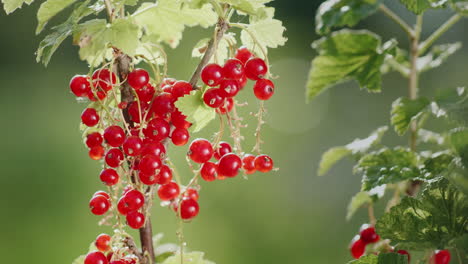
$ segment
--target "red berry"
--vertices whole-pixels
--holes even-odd
[[[174,145],[178,146],[182,146],[186,144],[188,141],[190,136],[188,131],[185,129],[175,128],[177,129],[174,129],[171,135],[171,139]]]
[[[176,79],[172,78],[164,78],[161,83],[161,86],[170,85],[174,85],[177,81]]]
[[[220,95],[225,98],[232,97],[236,96],[240,90],[240,86],[238,81],[236,80],[223,80],[220,84],[219,88],[220,90]]]
[[[107,92],[105,91],[99,90],[94,93],[92,92],[94,91],[90,90],[87,95],[89,100],[93,101],[93,102],[98,100],[102,100],[107,96]]]
[[[190,144],[188,154],[189,156],[194,162],[199,163],[204,163],[211,159],[213,155],[213,149],[211,144],[208,140],[204,139],[196,139]]]
[[[112,258],[114,253],[111,251],[109,252],[108,253],[106,257],[109,262],[110,262]]]
[[[231,112],[234,106],[234,99],[232,98],[226,98],[222,105],[217,110],[218,113],[222,114],[226,114],[227,112]]]
[[[172,171],[167,165],[163,165],[159,170],[159,173],[156,175],[155,180],[156,183],[162,185],[170,183],[172,179]]]
[[[126,216],[127,225],[134,229],[139,229],[144,226],[145,220],[145,215],[137,211],[129,211]]]
[[[147,174],[140,171],[138,174],[140,180],[143,184],[148,185],[152,185],[156,184],[156,175],[152,174]]]
[[[212,63],[213,64],[209,64],[204,67],[201,73],[201,77],[204,83],[209,86],[212,87],[219,85],[223,78],[223,69],[220,65]]]
[[[239,170],[242,166],[242,161],[239,156],[236,155],[236,154],[230,153],[221,157],[218,164],[218,174],[227,177],[234,177],[238,175]]]
[[[145,155],[140,161],[139,166],[138,166],[140,171],[144,173],[144,174],[151,175],[155,174],[156,170],[161,168],[160,167],[162,166],[160,158],[153,155]]]
[[[82,113],[81,117],[82,123],[89,127],[92,127],[98,124],[100,118],[97,112],[94,108],[86,108]]]
[[[222,156],[231,152],[232,152],[232,148],[230,144],[226,142],[222,141],[221,143],[220,141],[218,148],[215,150],[214,155],[215,159],[219,160]]]
[[[145,202],[145,198],[143,194],[139,191],[134,189],[126,193],[124,197],[124,200],[127,205],[127,208],[131,211],[135,211],[139,209],[143,206]]]
[[[93,251],[93,252],[88,253],[85,259],[84,264],[108,264],[108,261],[105,255],[101,252],[97,251]]]
[[[124,156],[121,150],[117,148],[112,148],[106,153],[105,160],[107,165],[114,168],[119,167],[121,163],[124,159]]]
[[[274,83],[271,81],[267,79],[259,79],[255,84],[253,90],[254,88],[254,93],[256,97],[260,100],[267,100],[271,98],[273,96],[274,92]]]
[[[134,69],[133,71],[128,74],[127,80],[129,85],[133,88],[137,90],[142,88],[149,83],[149,75],[147,71],[143,69]]]
[[[398,250],[397,253],[403,255],[407,255],[408,261],[408,263],[410,263],[410,259],[411,259],[409,252],[405,250]]]
[[[101,146],[103,142],[103,138],[99,132],[95,132],[88,134],[86,138],[86,145],[90,148],[98,146]]]
[[[161,142],[157,141],[145,142],[144,140],[144,146],[142,149],[141,155],[144,156],[149,155],[153,155],[157,157],[162,158],[162,155],[166,153],[166,150],[164,146]]]
[[[197,201],[193,199],[185,199],[187,200],[183,200],[180,205],[180,214],[182,218],[182,219],[187,220],[191,219],[197,216],[199,212],[199,206]]]
[[[131,136],[127,138],[126,138],[123,144],[123,149],[126,155],[131,156],[137,156],[141,153],[143,146],[143,141],[137,136]]]
[[[197,190],[192,188],[188,188],[184,193],[184,199],[187,198],[192,199],[196,201],[198,201],[199,197],[198,191]]]
[[[106,213],[109,209],[110,205],[109,199],[107,197],[100,195],[96,195],[98,196],[93,196],[90,201],[89,204],[91,211],[94,215],[102,215]]]
[[[243,62],[237,59],[228,59],[225,63],[225,64],[223,68],[223,74],[224,78],[229,79],[239,80],[240,79],[244,76],[244,67]]]
[[[248,80],[246,76],[247,75],[244,75],[238,80],[241,91],[246,85]]]
[[[260,58],[251,58],[246,62],[245,67],[245,71],[246,77],[252,80],[258,80],[264,78],[268,70],[267,65],[266,65],[264,60]]]
[[[150,84],[148,84],[146,85],[140,89],[136,90],[136,92],[140,101],[140,103],[142,102],[146,102],[145,103],[150,101],[153,99],[155,92],[155,88]]]
[[[352,258],[358,259],[364,254],[366,245],[361,239],[360,240],[358,235],[351,243],[352,243],[350,247],[351,255],[354,257]]]
[[[175,101],[172,95],[168,93],[163,93],[158,96],[154,98],[153,103],[151,107],[152,112],[156,114],[158,116],[162,117],[168,114],[171,114],[174,110],[175,109],[174,102]]]
[[[97,146],[90,148],[89,153],[89,157],[94,160],[101,160],[104,155],[105,150],[104,149],[102,146]]]
[[[125,140],[125,132],[122,127],[114,125],[109,127],[105,129],[104,134],[104,138],[109,145],[113,147],[120,147],[123,143]]]
[[[203,96],[203,99],[206,105],[213,108],[217,108],[221,106],[222,106],[225,97],[222,96],[222,92],[220,89],[216,88],[211,88],[207,90],[206,90]]]
[[[100,88],[105,91],[108,91],[112,89],[113,85],[115,85],[117,79],[115,74],[110,72],[108,69],[104,68],[104,69],[97,70],[93,73],[92,78],[94,87]]]
[[[205,162],[202,166],[200,173],[202,178],[206,181],[210,182],[215,180],[216,178],[217,170],[217,166],[215,163],[211,162]]]
[[[168,122],[161,118],[155,118],[150,121],[145,129],[143,129],[143,132],[146,137],[154,140],[159,141],[163,140],[169,136],[170,130],[170,126]]]
[[[117,205],[117,208],[120,214],[125,215],[127,215],[130,210],[128,206],[128,205],[125,200],[125,196],[124,196],[120,198]]]
[[[254,161],[256,170],[265,173],[271,171],[273,168],[273,160],[267,155],[260,155],[256,157]]]
[[[148,103],[144,102],[140,102],[140,104],[137,104],[139,103],[135,101],[131,103],[130,103],[128,107],[128,112],[130,116],[132,121],[136,123],[141,123],[140,116],[141,114],[141,118],[144,118],[145,114],[146,114],[149,106]],[[149,117],[149,115],[147,115],[147,119],[145,119],[146,121]]]
[[[191,123],[187,121],[186,120],[186,116],[181,113],[180,111],[176,110],[171,115],[171,122],[176,128],[180,128],[187,129],[191,126]]]
[[[431,258],[431,264],[448,264],[450,263],[451,255],[449,251],[447,250],[436,250],[434,254]]]
[[[366,244],[378,242],[380,238],[378,234],[375,232],[375,228],[374,227],[365,225],[360,232],[360,236],[362,241]]]
[[[243,166],[242,167],[247,175],[255,173],[256,170],[255,165],[255,156],[250,154],[246,155],[242,158]]]
[[[173,182],[171,182],[160,186],[158,190],[158,195],[161,200],[166,201],[175,199],[179,194],[180,190],[180,189],[177,183]]]
[[[253,55],[245,46],[242,46],[236,51],[235,58],[239,60],[243,63],[245,64]]]
[[[90,89],[90,84],[86,75],[76,75],[71,79],[70,84],[70,88],[73,93],[78,97],[86,97],[91,90]]]
[[[101,195],[102,196],[106,197],[107,199],[111,199],[110,198],[109,194],[104,191],[101,190],[96,192],[93,194],[93,197]]]
[[[112,186],[118,183],[119,179],[119,177],[118,172],[111,168],[107,168],[109,169],[104,169],[100,174],[100,180],[105,184],[109,186]]]
[[[178,98],[188,94],[193,90],[193,88],[191,84],[185,81],[178,81],[176,82],[175,82],[172,88],[171,92],[174,98]]]
[[[95,245],[98,250],[102,252],[106,252],[110,250],[110,242],[111,238],[109,235],[105,234],[101,234],[96,238],[95,243]],[[106,258],[107,260],[107,257]]]
[[[172,87],[174,86],[170,85],[165,85],[163,87],[162,85],[162,90],[165,94],[166,93],[172,94]]]

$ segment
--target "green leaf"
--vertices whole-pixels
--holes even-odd
[[[468,125],[468,94],[465,88],[458,88],[456,89],[449,89],[443,90],[438,92],[435,99],[435,103],[431,104],[431,109],[433,114],[437,117],[443,117],[448,119],[449,121],[464,125]]]
[[[287,40],[283,35],[286,30],[281,21],[276,19],[269,18],[267,19],[253,22],[252,24],[248,25],[247,29],[241,31],[241,37],[242,44],[259,55],[264,55],[259,52],[258,46],[265,48],[276,48],[285,44]],[[255,37],[255,41],[252,37],[251,34]]]
[[[378,264],[407,264],[408,262],[408,257],[405,255],[400,254],[396,253],[380,253],[378,256]]]
[[[384,148],[378,151],[370,153],[362,157],[354,169],[355,173],[363,173],[362,186],[362,191],[368,191],[380,185],[391,183],[395,183],[406,180],[413,179],[420,177],[420,170],[418,169],[419,157],[413,152],[407,149],[401,147],[397,147],[393,149]]]
[[[450,0],[452,9],[453,9],[457,12],[463,15],[468,15],[468,1],[466,0]]]
[[[376,225],[377,233],[382,237],[389,239],[394,243],[399,243],[400,247],[411,249],[444,248],[453,240],[468,233],[468,201],[467,197],[444,178],[439,178],[428,185],[422,193],[421,198],[406,197],[397,205],[379,219]]]
[[[23,3],[30,5],[34,0],[1,0],[1,1],[4,5],[4,9],[7,15],[11,13],[17,9],[22,7]]]
[[[454,161],[454,156],[446,151],[441,152],[437,152],[432,154],[426,160],[425,158],[423,166],[421,169],[423,177],[427,179],[431,179],[436,178],[442,176],[446,176],[448,172],[450,164]]]
[[[202,97],[202,92],[198,90],[199,91],[192,91],[189,95],[185,95],[185,96],[178,99],[175,104],[178,109],[187,117],[187,121],[191,122],[193,124],[190,128],[194,133],[199,131],[205,127],[209,122],[215,118],[216,114],[214,109],[209,107],[204,104]]]
[[[327,0],[320,5],[316,15],[316,29],[317,33],[322,35],[330,33],[333,28],[347,26],[351,27],[356,25],[358,22],[376,12],[379,6],[384,1],[380,0]]]
[[[430,103],[428,99],[423,97],[417,98],[419,99],[412,100],[408,98],[399,98],[393,102],[392,106],[391,117],[391,122],[395,130],[399,135],[403,135],[408,129],[412,121],[416,120],[424,113],[426,108]]]
[[[376,255],[370,254],[372,255],[366,255],[359,258],[359,259],[348,262],[348,264],[378,264],[378,256]]]
[[[353,197],[347,208],[347,212],[346,219],[349,220],[354,215],[356,211],[364,205],[367,204],[371,203],[373,200],[371,195],[367,192],[365,192],[361,191],[354,196]]]
[[[341,30],[319,40],[313,43],[313,47],[320,53],[312,62],[312,66],[307,84],[307,95],[310,100],[332,86],[350,80],[357,80],[362,89],[366,88],[370,92],[379,92],[381,89],[381,76],[380,67],[382,66],[387,50],[382,50],[380,37],[368,31],[361,31]]]
[[[184,252],[183,257],[183,263],[190,264],[216,264],[213,262],[209,261],[205,259],[204,258],[205,253],[196,251],[192,251],[194,252]],[[181,258],[180,253],[179,253],[175,255],[167,258],[162,264],[180,264],[181,262]]]
[[[423,129],[418,129],[417,134],[418,135],[417,137],[418,143],[430,143],[440,145],[444,145],[445,143],[445,137],[438,133],[431,131]]]
[[[461,159],[461,160],[464,165],[464,166],[468,167],[468,128],[459,128],[457,129],[451,130],[449,134],[449,140],[452,147]]]
[[[258,15],[265,6],[265,4],[270,2],[274,0],[219,0],[220,3],[225,3],[229,4],[235,9],[242,12],[247,13],[251,15]]]
[[[379,143],[385,133],[388,129],[388,126],[383,126],[372,132],[367,138],[363,139],[356,139],[352,142],[344,146],[334,147],[330,149],[323,154],[320,162],[318,171],[318,175],[321,176],[328,172],[331,167],[332,167],[339,161],[345,157],[351,155],[357,155],[362,154],[368,151],[372,147]]]
[[[421,14],[430,8],[443,8],[447,2],[447,0],[400,0],[401,3],[406,6],[407,9],[416,14]]]
[[[447,44],[434,46],[428,54],[424,56],[417,59],[417,67],[421,73],[438,67],[444,63],[449,57],[459,50],[462,46],[461,42],[456,42],[458,43]]]
[[[77,0],[46,0],[48,1],[42,3],[37,13],[38,25],[36,29],[36,34],[39,34],[44,28],[46,24],[50,19],[70,5],[76,1]]]
[[[231,47],[235,47],[235,46],[237,42],[235,36],[235,34],[231,32],[227,33],[226,33],[222,39],[218,44],[218,46],[216,52],[216,57],[218,61],[222,62],[226,60],[228,58],[229,54],[229,50]],[[208,46],[208,44],[210,40],[210,38],[204,38],[199,41],[195,46],[192,51],[192,57],[203,57],[204,54]],[[215,62],[215,56],[211,57],[210,62]]]

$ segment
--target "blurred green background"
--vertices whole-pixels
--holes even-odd
[[[304,89],[310,61],[315,54],[309,43],[318,38],[314,32],[314,13],[321,1],[301,0],[276,0],[271,5],[277,8],[277,17],[285,23],[289,40],[287,45],[271,52],[272,71],[281,78],[277,80],[277,94],[266,104],[268,109],[267,124],[263,131],[265,142],[263,150],[271,155],[280,169],[278,173],[254,174],[248,181],[241,178],[210,183],[202,182],[200,216],[185,226],[185,235],[189,248],[206,251],[208,259],[221,264],[274,263],[346,263],[350,258],[347,248],[349,242],[367,218],[365,211],[361,211],[349,222],[345,221],[346,207],[351,196],[359,190],[360,177],[351,173],[352,163],[343,161],[325,177],[319,178],[315,173],[321,153],[330,147],[347,143],[356,137],[364,137],[375,128],[389,123],[390,104],[396,98],[406,94],[406,83],[396,72],[384,76],[383,93],[371,95],[359,90],[355,83],[347,83],[330,90],[311,103],[305,104]],[[0,251],[1,263],[65,264],[86,251],[90,242],[101,232],[111,232],[110,228],[97,227],[98,218],[89,213],[88,201],[93,192],[103,187],[98,179],[99,164],[89,159],[78,129],[80,113],[84,105],[77,104],[68,87],[69,80],[74,74],[87,72],[86,64],[77,59],[77,48],[71,46],[69,39],[55,54],[48,68],[36,63],[34,53],[41,38],[34,35],[36,23],[35,12],[40,4],[36,3],[8,16],[0,10],[0,81],[2,94],[0,98],[1,134]],[[421,94],[431,95],[435,89],[463,86],[467,83],[466,65],[468,49],[463,49],[443,67],[422,75]],[[178,49],[170,52],[170,75],[179,79],[188,79],[198,61],[189,56],[196,41],[212,33],[190,28]],[[393,36],[399,37],[402,48],[408,46],[404,34],[396,25],[378,13],[357,26],[381,33],[385,41]],[[176,220],[173,213],[157,206],[152,216],[155,232],[165,232],[165,242],[176,242]],[[257,107],[251,92],[244,91],[242,97],[251,103],[241,111],[250,125],[246,132],[245,150],[252,147],[254,120],[248,114]],[[468,21],[462,21],[447,33],[440,42],[468,41]],[[451,13],[442,11],[431,11],[425,17],[425,37],[446,19]],[[181,169],[186,182],[190,177],[184,161],[185,147],[170,153]],[[393,0],[387,4],[411,23],[414,17]],[[390,144],[405,144],[406,140],[390,132],[384,142]],[[209,137],[210,133],[203,132],[193,137]],[[216,130],[218,125],[214,122],[207,130]]]

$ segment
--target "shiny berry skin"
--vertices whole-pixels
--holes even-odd
[[[214,155],[215,159],[219,160],[222,156],[231,152],[232,152],[232,148],[230,144],[226,142],[222,141],[221,143],[220,141],[218,148],[215,150]]]
[[[226,98],[222,105],[216,111],[221,114],[226,114],[227,112],[231,112],[234,106],[234,99],[232,98]]]
[[[185,129],[175,128],[177,129],[174,129],[171,135],[171,139],[174,145],[178,146],[182,146],[186,144],[188,141],[190,136],[188,131]]]
[[[108,261],[105,255],[101,252],[97,251],[93,251],[93,252],[88,253],[84,261],[84,264],[108,264]]]
[[[137,190],[131,190],[125,194],[124,199],[125,202],[127,206],[126,206],[130,211],[134,211],[139,209],[143,206],[145,202],[145,198],[143,194],[139,191]]]
[[[244,75],[238,80],[240,87],[241,91],[246,85],[248,80],[246,76]]]
[[[117,204],[117,208],[120,214],[125,215],[127,215],[130,210],[128,206],[128,205],[125,200],[125,196],[124,196],[120,198]]]
[[[165,85],[163,87],[162,85],[162,90],[165,94],[166,93],[172,94],[172,85]]]
[[[250,175],[248,174],[252,174],[256,172],[255,163],[255,158],[257,158],[253,155],[249,154],[243,157],[242,162],[243,163],[242,167],[244,170],[245,174]]]
[[[146,185],[152,185],[156,184],[156,175],[152,174],[148,174],[144,173],[141,171],[139,171],[138,176],[141,182]]]
[[[113,168],[119,167],[123,160],[124,160],[124,156],[121,150],[117,148],[111,148],[106,154],[105,158],[106,164]]]
[[[143,88],[144,86],[148,84],[150,77],[149,79],[149,75],[147,71],[143,69],[134,69],[133,71],[128,74],[127,81],[130,86],[136,90]]]
[[[155,93],[155,88],[150,84],[148,84],[146,85],[140,89],[136,90],[136,92],[140,101],[145,102],[149,102],[152,100]]]
[[[139,164],[138,166],[140,171],[144,173],[145,174],[150,175],[155,174],[156,170],[161,168],[160,167],[162,166],[160,158],[153,155],[146,155],[141,159]]]
[[[405,250],[398,250],[397,253],[403,255],[407,255],[408,261],[409,264],[411,259],[409,252]]]
[[[259,79],[255,84],[253,88],[255,96],[260,100],[267,100],[271,98],[273,96],[274,92],[274,83],[271,81],[267,79]]]
[[[219,88],[220,92],[220,95],[225,98],[232,97],[236,96],[240,90],[240,86],[238,81],[236,80],[223,80],[220,84]]]
[[[106,255],[107,260],[110,262],[113,256],[114,252],[111,251],[107,253],[109,254]]]
[[[173,182],[171,182],[160,186],[158,190],[158,195],[161,200],[166,201],[172,200],[176,198],[179,194],[180,193],[180,189],[177,183]]]
[[[109,235],[105,234],[101,234],[96,238],[95,243],[95,245],[98,250],[102,252],[106,252],[110,250],[110,242],[111,238]],[[106,258],[107,260],[107,257]]]
[[[181,113],[180,111],[176,110],[171,115],[171,122],[176,128],[180,128],[187,129],[191,126],[191,123],[187,121],[186,120],[186,116]]]
[[[448,264],[450,263],[451,255],[449,251],[447,250],[436,250],[431,258],[431,264]]]
[[[149,155],[153,155],[157,157],[162,158],[162,155],[166,153],[166,150],[164,146],[161,142],[157,141],[148,142],[144,141],[144,145],[142,149],[141,155],[144,156]]]
[[[127,109],[132,121],[136,123],[140,123],[141,122],[140,117],[140,111],[141,113],[141,118],[143,118],[147,112],[149,107],[148,103],[144,102],[140,102],[140,104],[137,104],[139,103],[135,101],[131,103],[130,103]],[[149,117],[149,115],[148,113],[146,121]]]
[[[94,108],[86,108],[82,113],[81,117],[82,123],[89,127],[92,127],[98,124],[100,118],[97,112]]]
[[[189,220],[192,219],[198,215],[199,211],[199,206],[197,201],[193,199],[186,199],[182,201],[180,205],[180,214],[181,218],[185,220]]]
[[[110,126],[105,129],[104,134],[104,138],[109,145],[113,147],[120,147],[123,143],[125,140],[125,132],[122,127],[114,125],[115,126]]]
[[[353,258],[358,259],[364,254],[366,245],[361,239],[360,240],[358,235],[356,240],[356,238],[351,242],[350,251]]]
[[[197,190],[192,188],[188,188],[184,193],[184,199],[189,198],[187,199],[192,199],[196,201],[198,201],[199,197],[199,194]]]
[[[110,205],[109,199],[106,197],[101,195],[97,195],[92,197],[89,203],[89,208],[90,206],[91,212],[95,215],[102,215],[106,213],[109,209]]]
[[[159,170],[159,173],[156,175],[155,180],[156,183],[162,185],[170,183],[172,179],[172,171],[167,165],[163,165]]]
[[[127,225],[132,228],[135,229],[139,229],[144,226],[145,220],[145,215],[137,211],[131,211],[127,213],[126,217]]]
[[[100,90],[96,92],[96,95],[94,94],[92,90],[90,90],[87,96],[89,100],[95,102],[93,101],[102,100],[107,96],[107,92],[105,91]]]
[[[175,101],[172,95],[168,93],[163,93],[156,97],[155,96],[153,103],[150,110],[158,116],[162,117],[168,114],[170,114],[175,110],[174,101]]]
[[[197,163],[204,163],[210,160],[213,155],[213,149],[211,144],[208,140],[204,139],[196,139],[190,144],[189,148],[188,155],[191,159],[193,161]]]
[[[112,186],[118,183],[119,179],[119,177],[118,172],[111,168],[109,168],[101,171],[100,175],[100,179],[104,184],[108,186]]]
[[[203,96],[203,100],[207,106],[211,107],[212,108],[217,108],[221,106],[222,106],[225,97],[222,96],[222,92],[223,93],[220,89],[216,88],[211,88],[207,90],[206,90]]]
[[[104,69],[97,70],[93,73],[92,78],[94,86],[102,89],[105,91],[109,91],[111,90],[113,85],[116,84],[117,79],[115,74],[110,72],[108,69],[104,68]]]
[[[125,154],[129,156],[139,156],[142,151],[143,146],[143,142],[142,139],[137,136],[131,136],[127,138],[126,138],[123,144],[123,149]]]
[[[105,150],[104,149],[102,146],[97,146],[90,148],[90,149],[88,154],[91,159],[96,160],[101,160],[104,155]]]
[[[154,140],[159,141],[163,140],[169,136],[170,130],[170,126],[168,122],[163,119],[159,118],[155,118],[150,121],[145,129],[143,129],[143,133],[146,137]]]
[[[212,162],[205,162],[202,166],[200,172],[202,179],[203,179],[208,182],[214,181],[216,179],[217,171],[217,164],[216,164]]]
[[[228,59],[223,67],[223,74],[224,78],[229,79],[237,80],[241,79],[244,74],[244,67],[243,62],[237,59]]]
[[[360,232],[360,236],[362,241],[366,244],[378,242],[380,238],[378,234],[376,234],[375,229],[375,228],[371,226],[369,227],[365,226]]]
[[[189,83],[185,81],[178,81],[176,82],[175,82],[172,88],[171,92],[174,98],[177,98],[182,97],[185,95],[190,94],[190,93],[193,89],[193,88],[190,83]]]
[[[255,167],[255,168],[257,171],[265,173],[271,171],[273,168],[273,160],[267,155],[260,155],[256,157],[254,161]]]
[[[70,88],[74,95],[78,97],[86,97],[91,90],[89,81],[86,75],[76,75],[71,79],[70,84]]]
[[[266,65],[264,60],[260,58],[251,58],[246,62],[245,67],[245,71],[246,77],[252,80],[258,80],[264,78],[268,70],[267,65]]]
[[[207,65],[202,69],[201,75],[202,81],[207,85],[211,87],[218,86],[223,79],[224,78],[223,73],[223,69],[220,65],[212,63]]]
[[[103,142],[103,138],[101,134],[98,132],[94,132],[89,134],[88,134],[86,138],[86,145],[90,148],[98,146],[101,146]]]
[[[234,177],[238,175],[239,171],[239,170],[242,166],[242,161],[240,157],[235,154],[231,153],[230,153],[221,157],[218,164],[218,174],[227,177]]]
[[[161,86],[170,85],[172,86],[173,85],[177,82],[177,80],[173,78],[164,78],[162,81]]]
[[[252,57],[253,57],[253,55],[244,45],[237,50],[235,54],[235,58],[239,60],[244,64]]]
[[[101,190],[96,192],[93,194],[93,197],[101,195],[102,196],[107,197],[105,198],[110,199],[110,197],[108,193],[104,191]]]

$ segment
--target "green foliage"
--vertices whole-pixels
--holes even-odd
[[[202,92],[199,90],[195,91],[192,91],[191,94],[185,96],[178,99],[175,104],[178,109],[187,117],[187,121],[191,122],[193,124],[190,128],[193,133],[197,132],[204,128],[211,121],[215,118],[216,114],[215,110],[205,105],[202,98]]]
[[[257,21],[256,21],[251,24],[241,31],[241,40],[244,45],[251,50],[255,51],[259,55],[263,54],[257,49],[259,44],[262,47],[276,48],[285,44],[288,39],[283,36],[285,29],[280,20],[269,18]]]
[[[460,158],[464,166],[468,167],[468,128],[459,128],[451,131],[450,130],[449,136],[449,140],[451,145]]]
[[[349,220],[359,208],[366,204],[372,203],[373,200],[371,195],[367,192],[362,191],[353,196],[347,208],[347,212],[346,219]]]
[[[436,68],[440,66],[447,61],[449,57],[458,51],[463,45],[459,42],[455,42],[457,43],[446,44],[434,46],[428,54],[424,56],[418,58],[417,62],[417,66],[420,71],[423,72]]]
[[[206,253],[195,251],[191,252],[184,252],[183,257],[183,263],[192,264],[214,264],[216,263],[204,259],[204,254]],[[181,264],[181,257],[179,252],[175,255],[167,258],[162,264]]]
[[[237,41],[235,37],[235,33],[230,32],[226,34],[225,35],[222,40],[218,43],[218,47],[216,51],[215,50],[216,56],[216,57],[220,62],[224,61],[228,58],[230,46],[236,45]],[[192,51],[192,56],[202,58],[208,46],[208,44],[210,40],[210,38],[204,38],[199,41],[195,46]],[[214,62],[215,58],[215,56],[211,57],[211,62]]]
[[[400,2],[406,6],[406,8],[416,14],[421,14],[430,8],[435,8],[444,7],[444,6],[447,1],[448,0],[400,0]]]
[[[76,1],[74,0],[48,0],[44,2],[43,2],[40,7],[37,14],[38,24],[37,28],[36,29],[36,34],[39,34],[44,28],[46,24],[50,19],[70,5]]]
[[[427,98],[421,97],[414,100],[407,98],[400,98],[395,101],[392,105],[391,118],[391,122],[395,130],[399,135],[403,135],[407,131],[409,126],[411,122],[419,118],[424,112],[424,111],[430,102]]]
[[[16,9],[21,8],[24,3],[29,5],[35,0],[1,0],[1,1],[4,5],[4,9],[7,14],[9,14],[16,10]]]
[[[395,253],[382,253],[378,255],[372,255],[374,254],[364,256],[356,260],[354,260],[347,263],[349,264],[406,264],[408,263],[407,258],[406,256]]]
[[[262,8],[263,10],[265,8],[265,4],[270,2],[273,0],[219,0],[220,3],[226,3],[232,5],[236,9],[242,12],[244,12],[251,15],[256,15],[262,12]]]
[[[435,98],[435,102],[431,106],[432,113],[437,117],[444,117],[450,121],[458,124],[465,125],[468,123],[468,95],[465,88],[458,88],[456,89],[447,89],[439,92]]]

